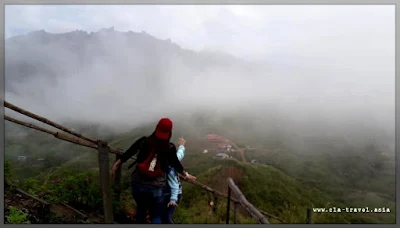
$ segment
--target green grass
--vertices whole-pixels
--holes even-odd
[[[335,151],[323,150],[311,153],[300,153],[283,148],[279,152],[266,154],[262,151],[246,151],[245,155],[247,160],[255,159],[262,163],[257,165],[244,163],[236,160],[218,160],[213,158],[213,153],[204,154],[199,142],[187,135],[188,143],[185,157],[182,163],[189,172],[197,176],[199,181],[225,193],[227,189],[226,179],[231,176],[249,201],[258,208],[273,214],[291,223],[304,223],[306,218],[306,209],[312,207],[388,207],[392,209],[391,213],[370,214],[356,213],[333,213],[313,214],[313,223],[395,223],[395,196],[394,163],[388,163],[385,159],[372,151],[366,151],[371,155],[366,157],[364,151]],[[53,137],[39,133],[29,140],[21,141],[12,137],[6,138],[6,158],[14,169],[6,173],[12,173],[13,179],[22,181],[34,177],[25,183],[34,186],[41,191],[46,189],[39,188],[45,183],[52,180],[56,177],[88,172],[98,173],[98,159],[96,151],[67,143],[61,142]],[[190,224],[225,223],[226,199],[219,199],[216,213],[212,213],[208,205],[208,201],[211,196],[205,191],[187,183],[183,183],[184,193],[183,200],[177,209],[175,216],[176,222]],[[145,127],[117,137],[110,143],[111,147],[126,150],[137,138],[152,133],[153,127]],[[121,206],[127,210],[132,209],[134,202],[130,195],[130,174],[133,170],[127,168],[131,161],[123,166],[123,176],[122,180],[123,194],[126,198]],[[46,156],[49,162],[41,165],[30,163],[17,163],[14,158],[19,155],[28,155],[34,157]],[[238,223],[256,223],[242,208],[238,216]],[[249,145],[250,141],[246,142],[235,139],[238,145]],[[116,157],[110,154],[110,169]],[[273,146],[264,145],[268,149],[273,150],[278,143]],[[271,219],[270,223],[280,223]]]

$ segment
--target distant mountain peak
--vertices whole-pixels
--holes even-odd
[[[156,75],[155,78],[162,77],[162,73],[153,73],[175,60],[182,62],[189,68],[195,71],[199,70],[210,69],[214,67],[247,67],[244,61],[230,54],[219,51],[202,51],[198,52],[180,47],[169,38],[160,39],[144,31],[139,32],[127,31],[116,31],[113,25],[112,27],[100,29],[96,32],[90,32],[79,30],[74,30],[62,33],[51,33],[44,30],[45,29],[35,31],[22,35],[11,37],[6,40],[6,48],[7,60],[6,71],[7,85],[11,85],[13,81],[23,81],[29,77],[39,77],[50,78],[63,77],[76,74],[76,69],[91,69],[92,61],[100,61],[109,64],[109,68],[116,68],[113,70],[122,74],[131,74],[132,71],[143,72],[140,74]],[[120,62],[119,58],[135,60],[136,66],[131,66],[132,61]],[[7,86],[8,92],[12,87]],[[127,55],[122,58],[121,53]]]
[[[114,26],[109,27],[111,28],[103,28],[98,31],[99,33],[104,32],[116,32],[116,29],[115,31]]]
[[[67,32],[59,33],[54,33],[48,32],[44,29],[29,32],[25,34],[21,35],[14,36],[6,39],[6,43],[12,42],[14,43],[25,42],[32,39],[40,43],[47,42],[51,42],[52,39],[56,37],[68,37],[69,40],[72,37],[86,35],[94,36],[98,35],[107,37],[110,35],[112,36],[117,34],[124,35],[130,37],[136,36],[141,39],[148,39],[152,42],[163,43],[175,49],[179,49],[183,51],[195,52],[189,49],[184,49],[170,38],[161,39],[143,30],[137,32],[130,30],[125,32],[116,30],[114,26],[107,28],[102,28],[97,31],[93,31],[89,32],[84,30],[72,30]],[[228,59],[234,61],[242,61],[241,59],[229,53],[214,49],[205,49],[207,50],[200,51],[201,55],[213,58],[224,59]]]
[[[39,30],[30,32],[30,34],[46,34],[48,33],[44,30],[46,29],[43,29]]]

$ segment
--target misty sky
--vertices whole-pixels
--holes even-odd
[[[270,68],[257,68],[252,80],[247,80],[246,72],[239,72],[235,69],[224,69],[212,70],[202,75],[189,69],[175,67],[173,72],[168,75],[167,83],[178,83],[188,75],[197,74],[196,82],[184,84],[180,90],[176,90],[175,104],[186,101],[208,103],[218,99],[223,102],[233,101],[230,105],[246,104],[250,101],[274,100],[276,106],[285,112],[291,120],[305,120],[311,113],[315,113],[315,118],[323,116],[325,121],[349,118],[356,120],[366,116],[377,125],[394,126],[395,38],[395,7],[390,5],[318,6],[261,5],[255,6],[217,6],[171,5],[159,6],[129,5],[117,6],[60,5],[54,6],[15,6],[5,6],[5,30],[6,38],[42,29],[52,33],[62,33],[75,30],[96,31],[114,26],[116,31],[144,31],[160,39],[170,39],[182,47],[196,51],[207,50],[216,50],[226,52],[245,60],[253,61],[260,66],[269,66]],[[82,103],[84,107],[75,106],[82,116],[91,116],[103,108],[95,106],[95,99],[99,100],[127,97],[127,94],[108,94],[94,90],[98,88],[111,87],[109,80],[94,86],[91,94],[85,96],[88,100]],[[48,90],[69,91],[78,95],[76,80],[62,82],[63,88],[56,87]],[[121,112],[113,115],[131,116],[135,111],[122,113],[132,101],[122,101],[113,105],[114,111],[120,108]],[[207,88],[207,93],[194,93],[199,86]],[[71,108],[74,105],[70,99],[64,98]],[[120,83],[114,87],[123,89],[124,83]],[[26,102],[34,109],[37,105],[32,102]],[[67,105],[53,104],[59,109]],[[91,108],[87,110],[87,104],[93,104]],[[86,80],[90,81],[92,76],[89,75]],[[231,83],[225,83],[228,78]],[[223,83],[214,83],[218,80]]]
[[[145,6],[147,5],[95,6],[84,5],[78,6],[69,5],[45,6],[36,5],[22,6],[15,5],[5,7],[5,33],[7,37],[25,33],[29,31],[44,29],[49,32],[58,33],[66,32],[78,29],[88,31],[97,31],[102,28],[114,26],[117,31],[139,31],[143,30],[159,38],[164,39],[170,38],[182,47],[195,50],[212,49],[219,49],[240,57],[263,59],[279,58],[279,61],[292,62],[300,61],[296,58],[317,58],[321,60],[322,54],[325,61],[334,61],[338,58],[357,58],[361,61],[371,61],[370,55],[383,57],[393,55],[394,35],[394,22],[395,10],[394,6],[364,6],[360,5],[350,6],[291,6],[287,5],[277,6],[270,5],[246,6],[219,6],[215,5],[205,6],[183,5]],[[324,55],[328,50],[330,55]],[[385,59],[378,58],[384,63]],[[386,63],[385,67],[391,66]]]

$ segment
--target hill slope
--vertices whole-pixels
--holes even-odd
[[[290,223],[305,223],[306,208],[315,207],[371,207],[390,207],[393,213],[359,214],[334,213],[322,214],[314,213],[313,222],[318,223],[393,223],[395,219],[395,201],[383,191],[374,192],[365,188],[364,192],[360,191],[343,177],[333,175],[329,166],[321,168],[322,164],[331,162],[335,157],[327,159],[313,157],[314,163],[306,158],[284,152],[267,154],[263,155],[254,151],[245,152],[247,156],[255,157],[261,162],[267,162],[271,165],[259,164],[248,164],[235,160],[216,160],[211,153],[203,154],[198,142],[195,141],[188,143],[187,150],[183,163],[189,172],[198,176],[198,181],[225,193],[227,189],[227,178],[231,176],[249,201],[258,208],[280,217]],[[199,188],[188,183],[183,183],[184,191],[184,198],[175,216],[176,221],[182,223],[223,223],[226,207],[226,200],[220,199],[217,205],[217,211],[213,213],[207,202],[212,199],[210,194]],[[49,186],[53,180],[79,174],[92,176],[93,179],[98,175],[97,152],[92,149],[62,164],[57,168],[52,168],[35,178],[36,189],[30,189],[35,192],[46,191],[47,187],[39,188],[45,181]],[[123,166],[123,210],[130,211],[134,208],[134,202],[130,195],[130,174],[132,170],[127,169],[128,164]],[[152,132],[148,126],[119,137],[110,143],[114,147],[127,149],[134,140],[147,132]],[[238,223],[255,223],[242,208],[239,212]],[[28,189],[35,185],[25,183],[24,186]],[[110,166],[114,161],[114,156],[110,155]],[[380,186],[385,180],[380,180],[376,186]],[[272,219],[271,223],[280,223]],[[375,179],[369,179],[371,184]]]

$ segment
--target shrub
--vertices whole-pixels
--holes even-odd
[[[33,178],[29,178],[21,182],[20,187],[20,188],[33,195],[35,195],[39,193],[42,188],[38,180],[37,180]]]
[[[7,220],[6,223],[11,224],[30,224],[30,222],[28,219],[28,215],[29,214],[25,213],[17,208],[12,206],[10,206],[9,209],[9,215],[7,216],[6,217]]]
[[[77,205],[78,204],[83,204],[93,209],[96,209],[102,206],[102,197],[99,184],[95,181],[96,179],[92,173],[78,173],[76,174],[71,174],[64,178],[58,177],[54,179],[49,187],[52,196],[50,200],[54,202],[65,202]]]

